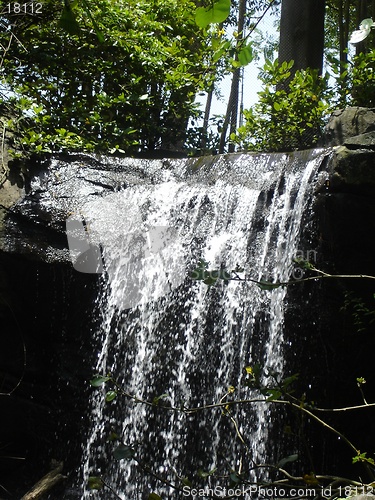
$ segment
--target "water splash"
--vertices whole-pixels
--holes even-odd
[[[165,393],[167,405],[196,407],[219,402],[231,385],[235,388],[234,398],[248,398],[252,395],[243,384],[246,366],[258,363],[280,373],[284,371],[283,357],[284,311],[287,300],[287,288],[265,291],[248,282],[221,282],[212,288],[190,279],[189,274],[201,258],[209,262],[211,269],[244,267],[246,275],[258,280],[287,281],[293,272],[292,258],[298,254],[302,217],[312,193],[315,179],[325,151],[316,151],[292,155],[240,155],[231,161],[222,156],[194,172],[196,162],[174,161],[168,170],[160,164],[148,164],[148,181],[136,183],[99,201],[86,203],[81,210],[89,226],[93,243],[100,245],[106,271],[102,276],[102,292],[98,302],[102,324],[97,334],[99,349],[95,372],[112,373],[128,393],[149,401]],[[179,499],[179,494],[159,484],[152,475],[140,473],[134,461],[112,461],[111,445],[105,444],[112,428],[129,445],[133,447],[143,464],[150,465],[155,475],[165,476],[174,484],[179,476],[195,478],[197,469],[211,470],[217,468],[219,474],[241,467],[250,469],[266,460],[275,462],[278,457],[269,457],[269,407],[260,404],[249,407],[233,407],[232,414],[247,444],[247,453],[231,422],[219,409],[191,414],[163,410],[126,400],[105,404],[102,391],[93,392],[89,438],[84,447],[83,477],[102,474],[123,499],[143,499],[153,489]],[[85,485],[81,498],[103,498],[101,492],[90,492]],[[262,477],[262,472],[248,472],[248,478]],[[152,232],[156,228],[163,228],[164,233]]]

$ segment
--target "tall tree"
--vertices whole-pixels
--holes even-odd
[[[241,67],[235,67],[233,72],[230,95],[229,97],[226,114],[220,139],[219,152],[223,154],[225,147],[227,130],[230,123],[230,133],[235,132],[238,124],[239,90],[241,71]],[[244,30],[246,10],[246,0],[239,0],[238,11],[238,20],[237,31],[238,29],[237,45],[239,46],[243,43],[244,35]],[[229,144],[229,152],[234,152],[234,144]],[[236,60],[238,60],[238,52],[236,55]]]
[[[325,0],[282,0],[280,27],[279,62],[294,60],[294,70],[310,68],[317,69],[322,72],[324,43],[324,32]]]

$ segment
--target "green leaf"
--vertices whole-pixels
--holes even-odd
[[[282,392],[280,390],[276,389],[267,389],[267,393],[271,395],[265,400],[268,402],[272,401],[277,400],[282,396]]]
[[[223,269],[219,271],[218,272],[218,277],[226,282],[230,280],[231,278],[231,274],[228,270],[224,269]]]
[[[258,287],[262,290],[272,290],[280,287],[284,285],[280,283],[273,283],[265,281],[261,281],[256,283]]]
[[[209,472],[205,471],[201,470],[203,469],[198,469],[197,473],[199,477],[204,478],[206,478],[210,476]]]
[[[277,467],[283,467],[285,464],[296,461],[298,458],[298,454],[291,454],[293,455],[289,455],[289,456],[282,459],[277,463]]]
[[[99,43],[104,43],[105,39],[104,36],[99,30],[95,29],[95,30]]]
[[[153,492],[149,494],[148,499],[149,500],[162,500],[162,498],[157,494]]]
[[[94,18],[93,17],[86,0],[82,0],[84,10],[85,10],[87,14],[90,18],[93,24],[96,35],[99,42],[100,43],[104,43],[105,39],[104,40],[104,36],[100,30]]]
[[[313,270],[315,269],[313,264],[303,259],[296,258],[292,260],[294,261],[293,262],[303,269],[309,270]]]
[[[153,405],[158,405],[159,401],[164,399],[168,398],[168,394],[164,393],[166,394],[162,394],[154,398],[152,402]]]
[[[96,376],[91,380],[90,381],[91,386],[95,387],[99,387],[111,379],[111,377],[98,375],[99,376]]]
[[[201,259],[198,263],[197,267],[194,269],[190,275],[190,278],[196,280],[201,280],[205,279],[206,275],[206,270],[208,266],[207,262]]]
[[[201,469],[198,469],[197,473],[199,477],[204,478],[206,478],[214,474],[216,470],[216,468],[213,469],[209,471],[205,471]]]
[[[211,286],[215,284],[218,278],[210,275],[211,274],[207,273],[208,274],[206,278],[203,281],[203,283],[209,286]]]
[[[114,400],[117,396],[117,392],[112,390],[110,391],[108,391],[105,397],[105,401],[108,402],[110,402]]]
[[[197,8],[195,18],[196,23],[199,27],[204,28],[213,23],[220,23],[224,21],[229,15],[230,11],[231,1],[229,0],[219,0],[214,2],[212,6],[208,8],[202,7]]]
[[[90,490],[100,490],[103,488],[104,484],[101,478],[96,476],[90,476],[88,479],[88,486]]]
[[[282,382],[282,386],[284,390],[286,390],[290,384],[291,384],[298,379],[299,375],[298,372],[297,374],[293,374],[292,376],[285,378]]]
[[[217,62],[225,53],[226,52],[230,49],[231,45],[230,41],[225,41],[227,42],[222,43],[220,47],[214,54],[212,60],[213,63]]]
[[[247,380],[245,380],[244,385],[248,387],[255,387],[260,388],[260,378],[262,374],[262,370],[261,366],[257,363],[252,366],[246,366],[245,369],[247,376]],[[263,394],[267,394],[266,390],[265,392],[264,390]]]
[[[370,465],[375,465],[375,462],[373,458],[369,458],[365,455],[367,455],[367,452],[360,453],[358,450],[358,455],[352,458],[352,463],[362,462],[372,464]]]
[[[181,481],[183,485],[188,487],[191,488],[192,486],[192,484],[188,477],[183,477],[181,480]]]
[[[237,474],[237,471],[236,473],[235,471],[230,474],[230,478],[233,483],[237,484],[241,482],[242,482],[242,481],[241,477]]]
[[[210,286],[215,284],[218,279],[224,280],[226,282],[231,279],[231,274],[228,270],[224,269],[218,270],[207,270],[208,263],[202,260],[200,260],[196,269],[190,274],[190,278],[196,280],[202,280],[206,285]]]
[[[242,48],[238,54],[238,59],[241,64],[241,66],[245,66],[251,62],[252,62],[253,58],[253,53],[252,44],[249,44]]]
[[[120,437],[116,432],[112,431],[111,432],[108,438],[108,441],[112,442],[116,441],[120,439]]]
[[[63,29],[68,33],[72,35],[77,35],[80,31],[80,27],[78,23],[75,15],[70,6],[67,6],[66,3],[62,12],[61,17],[59,21],[59,26]]]
[[[129,460],[133,458],[135,454],[135,453],[134,449],[129,446],[122,444],[121,444],[114,450],[113,455],[116,460],[120,460],[124,459]]]

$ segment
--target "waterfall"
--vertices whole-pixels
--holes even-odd
[[[287,342],[284,330],[284,312],[288,302],[286,286],[264,291],[250,281],[219,281],[212,287],[190,277],[202,259],[213,270],[242,268],[240,276],[256,280],[287,281],[294,273],[293,257],[301,255],[300,243],[301,221],[312,194],[326,150],[316,150],[294,154],[238,155],[230,160],[223,155],[205,163],[200,160],[172,160],[168,162],[137,160],[118,160],[120,167],[134,173],[132,182],[103,198],[83,202],[80,213],[84,220],[91,247],[101,250],[101,292],[94,309],[100,317],[100,325],[93,341],[97,347],[97,361],[92,373],[111,374],[129,395],[150,402],[159,397],[159,405],[150,406],[119,395],[110,403],[103,401],[106,388],[92,389],[90,426],[83,450],[81,477],[81,498],[109,498],[111,494],[89,490],[86,483],[89,475],[102,476],[123,500],[147,499],[149,493],[155,492],[163,498],[182,498],[190,496],[157,481],[156,476],[163,477],[183,490],[184,484],[177,478],[188,477],[193,485],[200,482],[197,471],[217,471],[203,481],[212,487],[225,487],[229,482],[221,477],[242,468],[248,479],[266,478],[267,471],[254,466],[266,462],[274,463],[283,457],[272,456],[271,406],[261,403],[231,407],[231,418],[220,408],[189,413],[163,409],[158,406],[198,407],[220,402],[228,392],[227,399],[249,399],[253,393],[244,384],[247,366],[261,365],[286,376],[283,357]],[[111,432],[117,434],[125,444],[132,448],[137,459],[152,469],[154,475],[141,471],[136,460],[114,460],[112,453],[117,444],[107,440]]]

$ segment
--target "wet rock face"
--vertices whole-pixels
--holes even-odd
[[[375,227],[375,109],[353,108],[335,113],[328,127],[331,134],[332,155],[324,170],[326,177],[314,201],[314,214],[310,223],[313,227],[311,232],[307,226],[306,241],[313,235],[317,241],[307,243],[307,248],[316,248],[316,267],[328,273],[348,275],[375,275],[375,266],[373,254]],[[289,328],[296,336],[295,343],[298,347],[300,359],[309,361],[303,366],[293,359],[293,355],[289,353],[291,366],[296,363],[294,371],[303,373],[306,378],[312,381],[311,400],[319,400],[321,405],[330,408],[339,408],[361,403],[355,381],[360,372],[366,381],[368,394],[373,394],[375,383],[374,371],[370,368],[375,347],[374,326],[364,321],[359,328],[356,324],[356,312],[352,305],[361,300],[370,311],[374,309],[374,285],[372,280],[341,279],[323,282],[313,286],[309,284],[289,290],[289,300],[293,306],[289,317]],[[348,477],[352,476],[351,453],[337,441],[325,435],[319,452],[321,436],[317,433],[312,435],[315,457],[321,457],[320,465],[327,470],[335,470],[340,476]],[[331,422],[337,428],[361,449],[372,449],[375,445],[375,429],[372,416],[364,411],[361,416],[348,413]],[[297,312],[292,311],[302,305]],[[361,499],[369,496],[357,496]]]
[[[147,160],[131,160],[117,162],[110,158],[101,158],[80,154],[67,157],[52,158],[36,164],[27,165],[27,173],[20,182],[21,167],[14,165],[10,166],[7,180],[0,189],[0,206],[1,210],[0,231],[0,249],[8,253],[28,255],[31,259],[49,263],[53,262],[62,263],[70,262],[66,233],[66,219],[73,214],[79,214],[81,206],[86,200],[101,197],[135,183],[142,183],[146,176]],[[157,163],[161,166],[165,165],[161,160]]]
[[[11,492],[9,498],[19,499],[43,476],[49,471],[51,459],[63,460],[65,474],[79,465],[81,437],[84,433],[85,423],[86,392],[89,380],[93,375],[92,370],[95,347],[90,338],[90,331],[95,325],[94,303],[96,295],[96,276],[74,272],[68,265],[55,263],[51,264],[31,260],[25,255],[13,255],[0,252],[0,310],[2,341],[0,352],[0,380],[2,397],[0,397],[0,442],[4,446],[1,455],[1,484]],[[52,498],[69,498],[57,495]]]

